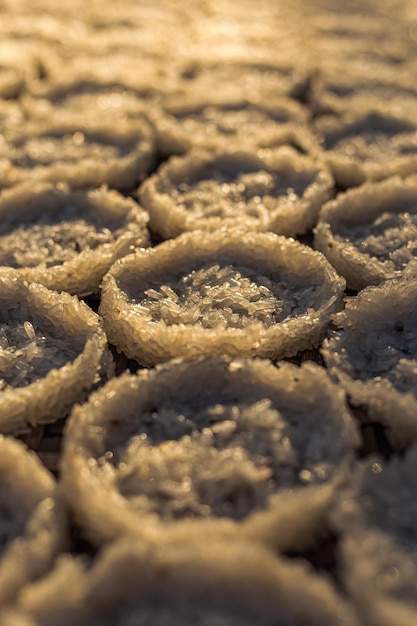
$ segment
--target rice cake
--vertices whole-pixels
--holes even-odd
[[[324,256],[295,241],[269,233],[251,233],[223,230],[212,233],[192,232],[129,256],[115,263],[103,280],[100,312],[110,342],[121,352],[145,365],[150,365],[180,356],[188,358],[203,354],[228,354],[232,356],[260,356],[276,359],[294,355],[299,351],[318,345],[326,331],[331,315],[341,308],[345,281],[337,275]]]
[[[237,141],[240,145],[257,144],[279,130],[283,126],[289,125],[306,127],[307,115],[304,108],[298,103],[290,99],[280,98],[270,99],[266,102],[253,101],[249,99],[215,96],[210,99],[200,94],[198,96],[192,95],[166,97],[160,107],[155,106],[150,109],[149,114],[155,128],[159,153],[164,158],[177,154],[182,154],[194,148],[203,148],[216,147],[219,142]]]
[[[416,392],[417,370],[417,318],[415,313],[417,305],[416,267],[401,279],[384,282],[377,286],[368,287],[361,291],[357,297],[347,302],[346,309],[333,318],[337,329],[331,332],[329,338],[324,341],[321,351],[330,374],[343,385],[352,403],[366,408],[372,419],[383,424],[387,429],[386,434],[396,450],[409,447],[417,438],[417,403]]]
[[[317,249],[323,252],[335,269],[346,278],[348,287],[354,290],[359,290],[368,285],[377,284],[389,278],[400,277],[403,271],[417,255],[417,179],[412,177],[405,179],[395,177],[379,182],[368,182],[356,189],[351,189],[324,205],[319,215],[319,219],[315,232],[314,244]]]
[[[21,442],[0,435],[0,497],[1,507],[0,530],[0,607],[15,601],[18,594],[26,584],[48,573],[58,553],[65,549],[67,543],[65,518],[62,507],[56,496],[56,484],[52,476],[43,466],[35,454],[27,449]]]
[[[47,110],[43,117],[36,108],[30,117],[17,127],[7,129],[4,133],[4,141],[0,145],[0,163],[7,164],[10,179],[16,183],[29,180],[33,183],[40,181],[69,184],[73,188],[98,187],[105,184],[119,190],[130,191],[138,184],[152,167],[155,157],[155,139],[152,127],[144,115],[130,119],[110,113],[106,115],[103,109],[91,107],[84,110]]]
[[[15,279],[0,278],[0,375],[1,379],[0,398],[0,433],[11,434],[28,431],[33,425],[55,421],[67,415],[75,402],[82,402],[87,396],[91,388],[103,377],[110,376],[113,372],[112,359],[108,350],[106,337],[98,318],[88,306],[68,294],[53,292],[35,283],[28,283]]]
[[[328,581],[300,563],[292,563],[274,557],[265,550],[249,543],[232,541],[227,544],[216,541],[206,542],[202,545],[192,544],[147,545],[132,541],[119,541],[103,552],[89,571],[81,562],[68,556],[61,559],[53,574],[39,583],[26,588],[14,610],[2,616],[2,625],[56,626],[63,623],[67,626],[88,626],[92,624],[103,626],[212,626],[218,624],[224,626],[250,626],[255,623],[261,626],[292,626],[303,622],[312,626],[356,626],[356,621],[352,612]]]
[[[417,542],[417,520],[415,475],[417,467],[417,450],[414,446],[403,458],[393,457],[389,462],[377,457],[368,460],[353,474],[353,478],[339,497],[333,516],[334,524],[343,537],[341,544],[342,558],[342,577],[349,593],[356,604],[361,622],[367,625],[396,626],[400,623],[405,626],[412,626],[417,618],[416,586],[417,566],[416,552]]]
[[[324,202],[333,195],[333,179],[326,167],[318,161],[282,146],[271,153],[257,153],[256,148],[245,148],[238,145],[226,147],[221,143],[216,149],[205,151],[192,151],[182,157],[173,157],[159,168],[157,172],[145,181],[139,190],[140,202],[150,214],[150,228],[164,238],[175,237],[182,232],[196,230],[212,230],[235,227],[245,228],[249,231],[269,231],[289,236],[304,233],[315,224],[319,210]]]
[[[175,361],[135,376],[125,374],[111,381],[84,404],[75,408],[67,425],[62,465],[62,481],[65,498],[90,539],[96,543],[112,540],[123,534],[135,534],[158,543],[168,532],[178,540],[213,536],[243,536],[274,548],[289,549],[312,543],[318,532],[324,532],[326,512],[340,473],[346,470],[359,443],[356,427],[346,408],[343,392],[331,383],[323,369],[311,363],[300,368],[284,362],[278,368],[263,360],[231,360],[224,357],[207,357],[189,361]]]
[[[72,191],[65,185],[56,186],[45,183],[27,183],[5,190],[0,198],[0,267],[3,276],[16,277],[42,284],[49,288],[82,296],[98,292],[102,278],[116,260],[149,243],[146,213],[130,198],[126,198],[117,192],[102,188],[90,191]]]
[[[322,141],[323,155],[339,186],[345,188],[358,185],[368,180],[380,180],[396,174],[404,176],[414,173],[417,167],[417,144],[416,140],[417,122],[415,114],[411,115],[406,111],[391,110],[389,104],[369,105],[364,103],[343,115],[328,115],[317,119],[315,126]]]

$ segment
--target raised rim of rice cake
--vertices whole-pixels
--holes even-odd
[[[415,139],[417,128],[417,118],[414,111],[410,116],[408,109],[391,111],[389,104],[371,105],[356,106],[355,112],[346,112],[345,114],[327,115],[316,120],[315,127],[322,144],[322,157],[329,167],[338,185],[345,188],[361,184],[367,180],[380,180],[395,175],[406,176],[415,173],[417,165],[417,146]]]
[[[352,461],[360,440],[356,425],[347,409],[343,391],[331,382],[324,369],[313,363],[306,363],[300,368],[284,362],[278,368],[265,359],[230,359],[223,357],[203,357],[195,360],[176,360],[135,376],[126,374],[111,380],[83,405],[75,407],[66,428],[61,469],[63,495],[88,537],[95,543],[111,541],[121,535],[135,535],[159,542],[167,535],[176,541],[215,536],[248,538],[276,549],[294,549],[313,544],[326,526],[326,516],[336,485]]]
[[[5,624],[25,624],[24,618],[29,619],[32,626],[43,624],[45,619],[52,624],[64,623],[68,626],[98,624],[102,626],[131,626],[144,623],[159,626],[206,626],[217,624],[228,626],[250,626],[255,623],[261,626],[291,626],[304,622],[314,626],[356,626],[356,621],[351,610],[329,581],[304,564],[278,558],[260,546],[247,542],[233,541],[223,542],[219,539],[203,543],[185,542],[159,545],[129,540],[122,540],[103,550],[89,571],[81,560],[66,556],[61,558],[51,575],[24,590]]]
[[[361,186],[338,195],[336,199],[325,204],[320,212],[314,239],[315,248],[323,252],[338,273],[346,278],[348,288],[359,290],[368,285],[377,284],[389,278],[400,277],[407,265],[417,257],[417,176],[404,179],[394,177],[383,181],[365,183]]]
[[[410,626],[417,620],[416,592],[417,568],[417,522],[416,491],[417,449],[414,445],[403,457],[394,456],[388,461],[375,456],[360,464],[343,490],[339,492],[332,517],[334,526],[341,535],[341,574],[345,585],[358,610],[359,615],[364,622],[393,626],[399,623]]]
[[[417,439],[417,401],[416,392],[417,370],[417,266],[411,271],[411,262],[403,278],[383,282],[379,285],[365,288],[358,295],[347,302],[345,310],[334,317],[335,330],[331,331],[328,338],[323,343],[321,351],[330,374],[343,385],[352,403],[365,408],[372,419],[383,424],[391,444],[398,449],[406,448]]]
[[[0,278],[0,433],[9,434],[28,431],[31,426],[55,421],[67,415],[74,404],[85,400],[89,392],[99,381],[112,373],[113,361],[107,346],[107,339],[98,316],[84,303],[66,293],[57,293],[35,283],[27,283],[18,279]]]
[[[98,292],[102,278],[116,260],[141,247],[149,245],[149,237],[147,227],[148,215],[132,198],[127,198],[115,191],[102,188],[89,191],[72,191],[65,185],[56,186],[45,183],[25,183],[3,191],[0,197],[0,268],[3,276],[16,276],[25,280],[42,284],[49,288],[83,296]]]
[[[100,312],[109,341],[128,356],[145,365],[150,365],[177,357],[189,357],[213,353],[235,356],[261,356],[275,359],[295,355],[298,351],[316,346],[324,336],[332,314],[341,308],[345,280],[339,277],[323,255],[293,240],[270,233],[249,233],[224,230],[211,233],[195,231],[131,255],[115,263],[103,280]]]
[[[25,181],[46,181],[56,183],[67,183],[73,188],[98,187],[104,184],[121,191],[130,191],[141,182],[153,166],[156,155],[155,135],[149,120],[143,115],[132,118],[96,107],[87,107],[83,110],[57,109],[50,107],[43,118],[39,113],[38,106],[34,104],[35,109],[30,117],[17,127],[9,129],[5,132],[5,142],[0,145],[0,160],[8,163],[11,179],[17,183]]]
[[[158,171],[144,182],[138,192],[141,203],[148,211],[150,216],[150,228],[164,238],[175,237],[183,232],[201,229],[211,231],[221,228],[244,228],[250,231],[269,231],[288,236],[304,233],[316,223],[318,212],[325,201],[332,197],[334,181],[326,166],[319,161],[306,155],[298,154],[285,146],[270,153],[259,152],[255,146],[224,145],[220,144],[214,149],[192,151],[183,156],[173,157],[161,166]]]
[[[22,442],[0,435],[0,499],[2,512],[0,530],[0,607],[15,601],[17,595],[25,585],[47,573],[51,567],[55,558],[66,546],[66,524],[62,506],[56,498],[56,484],[54,478],[42,464],[34,452],[27,449]]]

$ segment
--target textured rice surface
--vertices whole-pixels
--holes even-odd
[[[207,234],[196,231],[131,256],[116,264],[104,279],[100,310],[109,339],[118,349],[141,363],[152,364],[177,356],[190,357],[206,353],[282,358],[317,344],[325,332],[331,314],[340,308],[344,280],[338,277],[322,255],[294,241],[269,233],[264,234],[224,231]]]
[[[66,496],[71,505],[91,533],[94,524],[98,538],[136,529],[140,532],[146,525],[176,528],[182,520],[247,520],[245,532],[251,532],[251,516],[258,511],[265,511],[265,530],[259,523],[259,539],[266,540],[271,518],[279,529],[281,509],[285,511],[285,499],[276,498],[285,488],[315,485],[329,482],[350,459],[354,448],[359,442],[354,425],[346,410],[343,395],[331,384],[323,370],[310,363],[300,369],[286,363],[277,368],[267,361],[231,360],[215,356],[190,362],[179,361],[135,378],[126,376],[111,382],[87,404],[75,411],[69,423],[62,470]],[[316,496],[316,490],[306,490],[304,497],[305,511]],[[115,502],[106,512],[108,498]],[[89,496],[94,491],[95,507]]]
[[[376,109],[382,103],[390,103],[390,109],[412,113],[417,95],[415,84],[413,80],[413,70],[405,63],[403,68],[398,67],[397,63],[385,63],[377,58],[373,67],[369,60],[357,65],[351,64],[345,67],[343,72],[339,71],[341,59],[337,57],[327,58],[323,64],[320,74],[313,83],[311,96],[314,111],[321,114],[335,113],[344,114],[362,108],[365,101]],[[393,42],[387,43],[385,38],[375,42],[375,51],[381,51],[382,57],[388,53],[388,47],[393,52]],[[368,34],[364,33],[361,38],[355,37],[355,43],[369,45]],[[404,49],[398,51],[398,56],[407,55]],[[384,32],[388,33],[389,28],[385,25]],[[339,27],[334,23],[335,32]],[[356,30],[357,24],[355,24],[354,35]],[[348,40],[348,46],[352,43]]]
[[[54,367],[58,368],[64,366],[68,361],[72,361],[78,356],[81,347],[76,345],[73,340],[56,337],[52,333],[36,328],[29,320],[22,322],[0,322],[0,371],[3,376],[0,380],[0,390],[9,387],[19,387],[28,385],[44,377]]]

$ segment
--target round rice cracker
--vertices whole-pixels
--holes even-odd
[[[340,69],[340,59],[333,59],[329,65],[325,65],[312,83],[311,96],[311,105],[316,115],[344,115],[362,108],[365,102],[377,109],[382,105],[389,106],[391,111],[395,111],[399,114],[406,112],[412,113],[417,95],[414,78],[414,71],[405,64],[402,73],[398,66],[388,65],[383,61],[375,65],[375,72],[371,75],[372,69],[371,64],[364,64],[364,67],[348,69],[341,74]]]
[[[325,333],[332,314],[341,308],[345,281],[337,275],[324,256],[295,241],[269,233],[251,233],[224,230],[211,233],[193,232],[127,257],[115,264],[103,280],[100,312],[110,342],[121,352],[147,366],[181,356],[187,358],[205,354],[228,354],[232,356],[258,356],[276,359],[294,355],[298,352],[318,345]]]
[[[15,183],[26,181],[36,182],[45,181],[56,183],[65,183],[76,189],[97,187],[105,185],[118,190],[128,192],[133,190],[143,179],[154,164],[155,154],[155,139],[152,126],[144,115],[131,119],[122,115],[115,116],[111,111],[107,113],[96,106],[84,110],[71,111],[66,109],[49,108],[46,115],[42,116],[37,110],[22,124],[5,132],[5,142],[0,145],[0,162],[7,165],[10,179]]]
[[[380,423],[385,427],[387,436],[394,449],[403,450],[413,444],[417,437],[417,403],[416,392],[417,370],[417,332],[415,311],[417,306],[417,264],[411,264],[401,279],[389,280],[375,286],[365,288],[354,298],[347,302],[346,309],[334,317],[335,329],[323,343],[321,351],[330,375],[342,385],[353,405],[364,407],[372,420]]]
[[[211,49],[209,54],[203,47],[204,58],[198,58],[198,54],[178,67],[179,78],[176,97],[193,98],[195,94],[209,102],[213,102],[220,97],[237,100],[247,98],[253,98],[260,102],[266,102],[284,97],[302,100],[310,79],[310,68],[301,62],[294,64],[290,56],[276,55],[275,60],[269,53],[267,58],[248,58],[246,53],[244,57],[228,58],[216,58],[216,51]],[[238,75],[240,80],[235,80]]]
[[[215,148],[207,151],[193,151],[181,157],[173,157],[159,168],[157,172],[145,181],[138,191],[140,202],[150,214],[150,229],[165,239],[175,237],[184,231],[203,230],[213,231],[222,228],[244,228],[249,231],[269,231],[288,236],[304,233],[316,223],[319,210],[325,201],[331,198],[333,191],[333,179],[326,167],[318,161],[284,146],[271,152],[259,152],[255,145],[243,148],[238,144],[226,146],[221,143]]]
[[[255,144],[268,139],[270,135],[279,132],[282,127],[307,127],[307,116],[304,108],[293,100],[278,97],[269,102],[260,102],[247,99],[217,97],[209,100],[203,96],[175,96],[165,98],[161,106],[155,106],[148,111],[155,128],[159,155],[166,158],[173,155],[183,154],[195,148],[206,149],[211,146],[215,147],[220,143],[228,144],[233,141],[241,145]]]
[[[324,254],[339,274],[346,278],[348,289],[359,290],[369,285],[378,284],[387,279],[401,276],[404,270],[417,255],[417,178],[411,177],[404,179],[393,177],[381,182],[368,182],[359,187],[338,195],[336,199],[325,204],[320,212],[318,224],[315,229],[314,246]]]
[[[284,362],[278,369],[266,360],[231,360],[224,357],[206,357],[189,361],[176,361],[135,376],[125,374],[111,381],[84,404],[75,408],[67,425],[61,471],[64,496],[87,536],[99,544],[127,534],[158,542],[168,534],[176,541],[194,539],[204,542],[209,537],[241,537],[265,544],[274,549],[301,549],[312,545],[326,528],[326,516],[337,485],[350,463],[359,441],[355,425],[346,408],[343,393],[331,383],[323,369],[311,363],[299,368]]]
[[[67,415],[75,402],[83,402],[90,391],[101,379],[111,375],[113,371],[113,361],[107,346],[107,340],[99,319],[88,306],[68,294],[51,291],[35,283],[27,283],[17,279],[0,278],[0,340],[1,344],[0,359],[0,432],[7,434],[25,432],[35,425],[54,421]]]
[[[2,514],[0,531],[0,607],[12,604],[25,585],[48,573],[58,553],[65,549],[67,542],[65,517],[62,506],[56,498],[56,486],[54,478],[42,464],[34,453],[30,451],[19,441],[0,435],[0,495]]]
[[[339,493],[332,515],[332,524],[340,535],[341,576],[350,596],[357,608],[361,623],[395,626],[399,623],[412,626],[417,617],[416,588],[417,567],[416,550],[417,541],[416,526],[417,519],[415,474],[417,467],[417,450],[414,445],[402,458],[394,456],[387,462],[376,456],[366,460],[357,468],[344,488]]]
[[[326,579],[314,573],[305,564],[288,562],[277,558],[261,547],[250,543],[233,540],[226,543],[218,539],[200,544],[193,542],[150,544],[129,540],[120,541],[105,549],[88,571],[81,561],[67,556],[62,558],[51,575],[39,583],[26,588],[13,612],[9,612],[7,624],[30,624],[34,626],[63,623],[69,626],[85,626],[98,623],[102,626],[131,626],[141,624],[196,626],[221,623],[230,626],[247,626],[256,623],[262,626],[290,626],[307,622],[312,626],[356,626],[356,621],[351,610]]]
[[[42,284],[51,289],[67,292],[81,296],[97,293],[103,277],[115,261],[140,247],[150,245],[147,227],[148,215],[130,198],[126,198],[117,192],[102,188],[90,191],[72,191],[65,185],[56,186],[45,183],[25,183],[4,191],[0,198],[0,268],[3,276],[16,277]]]
[[[413,111],[412,116],[407,109],[390,111],[389,105],[369,105],[365,103],[353,112],[348,112],[343,115],[328,115],[318,119],[315,126],[322,143],[321,158],[326,162],[339,186],[345,188],[359,185],[368,180],[380,180],[396,175],[405,176],[415,173],[417,165],[417,149],[415,138],[417,127],[417,119]]]

